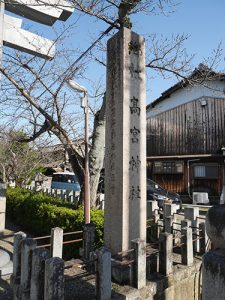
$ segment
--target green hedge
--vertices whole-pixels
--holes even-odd
[[[8,188],[6,193],[7,197],[7,214],[13,221],[31,234],[35,236],[49,235],[52,227],[60,227],[66,232],[82,230],[84,222],[83,206],[72,210],[73,204],[62,202],[57,199],[41,193],[35,193],[31,191],[19,188]],[[92,209],[91,212],[91,223],[95,224],[96,228],[96,245],[99,246],[103,244],[103,233],[104,215],[102,210]]]

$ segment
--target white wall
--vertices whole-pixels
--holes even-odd
[[[157,104],[152,108],[150,107],[147,111],[147,118],[153,116],[155,116],[165,111],[169,110],[178,106],[192,101],[203,97],[222,98],[225,100],[225,81],[221,81],[217,80],[217,81],[206,82],[204,86],[202,85],[188,86],[182,89],[182,88],[172,93],[171,96],[163,100]]]

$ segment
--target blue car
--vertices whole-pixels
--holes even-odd
[[[76,176],[74,173],[70,172],[61,172],[57,173],[53,173],[51,185],[52,190],[53,189],[58,189],[76,191],[80,191],[81,189]]]

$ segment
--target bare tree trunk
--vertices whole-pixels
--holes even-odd
[[[2,179],[5,184],[7,180],[6,177],[6,172],[4,164],[1,163],[2,171]]]
[[[104,158],[105,150],[105,97],[104,95],[101,109],[97,112],[95,116],[93,133],[92,138],[92,146],[89,155],[89,159],[90,181],[90,203],[91,207],[96,207],[97,190],[99,182],[100,174],[101,171],[103,167]]]

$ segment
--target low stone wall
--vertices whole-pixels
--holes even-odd
[[[173,273],[167,276],[162,276],[158,274],[152,276],[151,280],[147,280],[146,286],[139,290],[132,288],[128,286],[121,286],[113,284],[113,294],[112,299],[125,300],[132,300],[137,299],[142,300],[146,299],[151,300],[200,300],[199,279],[200,270],[201,264],[201,260],[196,260],[193,265],[188,267],[183,265],[178,265],[174,266]]]

